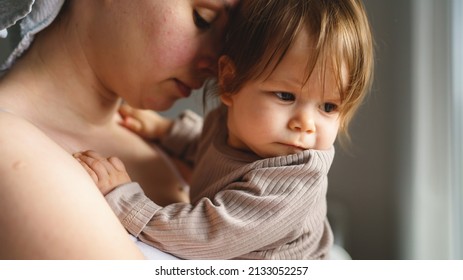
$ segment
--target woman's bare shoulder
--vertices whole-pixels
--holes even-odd
[[[41,166],[61,157],[66,157],[66,153],[55,143],[40,130],[35,126],[26,120],[22,118],[12,114],[4,112],[0,112],[0,151],[2,155],[0,162],[0,171],[5,172],[9,171],[16,172],[30,171],[30,164],[42,163],[42,165],[36,166],[39,170]],[[10,177],[12,173],[5,173],[0,178],[1,181],[4,176]],[[45,158],[41,158],[45,155],[49,156]]]
[[[16,161],[22,159],[22,157],[28,155],[28,151],[38,150],[38,145],[33,145],[34,141],[46,143],[47,142],[47,138],[40,130],[24,119],[12,114],[0,110],[0,150],[2,154],[2,160],[0,160],[0,170],[5,171],[16,169],[21,165]],[[51,144],[51,140],[49,140],[47,144]],[[11,165],[11,163],[18,163],[15,165]]]
[[[0,197],[0,210],[2,214],[0,221],[0,258],[15,259],[29,258],[34,259],[50,258],[54,259],[123,258],[141,257],[140,253],[128,239],[124,230],[87,174],[71,156],[36,127],[24,119],[8,113],[0,112]]]

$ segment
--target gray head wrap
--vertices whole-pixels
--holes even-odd
[[[0,37],[6,37],[8,34],[8,29],[19,21],[20,39],[18,43],[13,49],[5,61],[0,61],[0,76],[5,71],[12,66],[15,61],[30,45],[34,38],[33,36],[48,26],[56,17],[65,1],[66,0],[0,0]]]

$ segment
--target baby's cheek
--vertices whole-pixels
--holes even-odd
[[[317,142],[319,142],[319,149],[324,150],[329,149],[334,143],[336,139],[338,131],[336,128],[333,128],[328,130],[320,137],[319,138]]]

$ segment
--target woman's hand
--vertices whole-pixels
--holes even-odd
[[[123,163],[119,158],[115,157],[104,158],[96,152],[88,150],[90,151],[86,151],[73,154],[73,155],[88,173],[94,181],[103,195],[105,195],[113,190],[113,189],[122,184],[132,182],[127,172]]]

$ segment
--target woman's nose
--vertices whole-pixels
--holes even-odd
[[[289,123],[289,127],[290,129],[298,132],[315,133],[316,131],[315,121],[312,115],[308,114],[303,114],[303,113],[297,115],[291,119]]]

